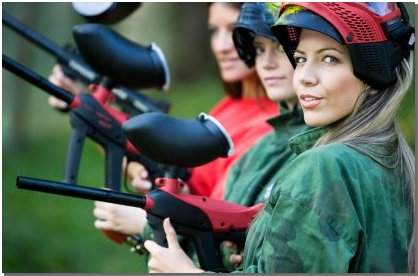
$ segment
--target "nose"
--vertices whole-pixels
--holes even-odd
[[[278,62],[277,57],[274,53],[273,51],[267,50],[266,51],[264,55],[262,55],[262,65],[264,69],[269,70],[274,69],[278,67]]]
[[[313,86],[317,84],[318,82],[318,78],[317,78],[314,65],[309,63],[310,62],[305,62],[305,64],[296,67],[295,70],[294,74],[294,78],[296,78],[297,82],[304,86]]]
[[[232,37],[232,33],[224,30],[220,30],[219,33],[212,37],[212,47],[214,52],[224,52],[229,51],[232,49],[234,49]]]

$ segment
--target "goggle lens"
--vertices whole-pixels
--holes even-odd
[[[375,14],[382,17],[395,11],[398,9],[396,2],[359,2],[357,3],[365,7],[371,11]]]

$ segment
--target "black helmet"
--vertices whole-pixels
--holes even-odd
[[[272,26],[272,31],[283,46],[291,62],[295,66],[293,53],[297,46],[302,28],[320,32],[333,38],[340,43],[347,46],[351,56],[354,74],[360,79],[375,89],[384,89],[396,81],[395,69],[400,63],[402,59],[408,57],[415,44],[414,28],[409,25],[409,17],[402,3],[381,2],[377,3],[369,2],[365,3],[321,2],[291,2],[283,4],[278,21]]]
[[[270,27],[274,24],[280,7],[276,4],[272,3],[248,2],[243,5],[240,12],[240,15],[234,27],[233,34],[233,40],[239,56],[246,64],[249,68],[255,65],[255,50],[253,44],[254,36],[257,35],[263,36],[276,41],[278,40],[273,34]]]

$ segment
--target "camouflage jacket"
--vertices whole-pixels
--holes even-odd
[[[267,201],[270,194],[271,188],[273,181],[283,165],[296,156],[292,151],[289,145],[288,140],[293,136],[304,131],[308,128],[304,122],[302,110],[289,111],[282,106],[280,106],[281,114],[269,120],[268,123],[274,128],[274,132],[267,135],[254,146],[233,166],[228,174],[224,196],[224,200],[247,206],[252,206]]]
[[[302,110],[289,111],[280,105],[281,114],[269,120],[268,123],[273,126],[274,132],[267,135],[253,147],[233,166],[228,174],[224,197],[225,200],[246,206],[252,206],[257,204],[266,202],[268,200],[275,177],[283,166],[296,156],[292,151],[288,142],[290,138],[298,133],[302,132],[308,128],[304,122]],[[229,262],[229,257],[233,252],[224,247],[221,247],[224,267],[228,270],[238,269]]]
[[[316,140],[325,133],[326,129],[316,127],[294,137],[289,142],[297,156],[280,172],[274,185],[269,199],[264,208],[254,221],[247,236],[244,254],[244,272],[281,272],[405,272],[407,268],[407,254],[411,231],[411,211],[408,188],[404,188],[404,176],[400,174],[394,160],[379,158],[369,152],[367,144],[361,152],[340,143],[336,143],[312,148]]]

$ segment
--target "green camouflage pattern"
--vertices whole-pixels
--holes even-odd
[[[273,182],[281,167],[285,164],[292,158],[296,156],[292,151],[289,145],[288,140],[293,136],[304,131],[308,128],[304,122],[302,110],[290,111],[280,105],[281,114],[269,120],[268,123],[273,127],[274,131],[270,133],[263,138],[246,153],[229,171],[225,188],[224,199],[235,203],[247,206],[252,206],[267,201]]]
[[[312,148],[316,140],[326,132],[327,128],[314,128],[294,137],[289,141],[292,149],[299,155],[281,170],[275,182],[268,202],[250,228],[245,245],[243,271],[264,273],[283,272],[367,272],[384,272],[391,273],[407,271],[407,255],[409,242],[411,235],[411,211],[408,189],[402,188],[406,186],[404,176],[394,166],[387,166],[389,160],[384,160],[373,154],[380,150],[368,151],[367,144],[361,152],[339,143],[335,143]]]
[[[289,145],[288,141],[292,136],[304,131],[308,128],[304,122],[302,110],[297,109],[290,111],[281,104],[280,109],[281,114],[267,121],[273,127],[274,131],[270,133],[263,138],[255,145],[233,166],[228,174],[224,197],[225,200],[246,206],[253,206],[259,203],[263,203],[268,200],[275,177],[283,166],[296,156],[292,151]],[[224,267],[228,270],[233,270],[238,269],[229,262],[229,257],[233,252],[222,246],[221,251],[223,258]]]

